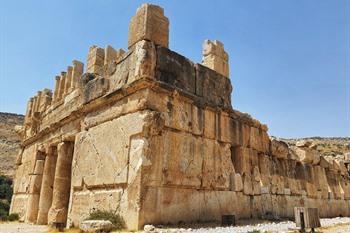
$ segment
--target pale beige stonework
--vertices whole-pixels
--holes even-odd
[[[204,44],[203,45],[203,57],[202,64],[207,67],[212,69],[224,76],[229,78],[229,67],[228,54],[225,52],[223,44],[220,41],[216,40],[213,41],[209,40],[205,40]]]
[[[307,141],[292,147],[280,140],[269,137],[266,126],[247,114],[233,109],[231,101],[232,86],[229,78],[228,56],[221,42],[208,40],[204,44],[202,64],[196,64],[188,59],[168,49],[168,19],[164,16],[163,9],[157,6],[145,4],[138,9],[129,26],[129,51],[105,47],[90,46],[85,74],[83,63],[74,60],[67,70],[57,77],[53,93],[46,88],[28,101],[25,121],[22,132],[22,148],[17,159],[17,168],[11,212],[19,214],[22,221],[40,224],[63,224],[68,227],[77,226],[95,210],[118,211],[125,220],[127,228],[131,230],[142,229],[145,224],[163,224],[185,222],[221,221],[222,215],[235,215],[236,219],[247,218],[292,218],[294,206],[319,207],[321,217],[348,216],[350,212],[350,199],[349,160],[333,159],[320,155]]]
[[[128,47],[130,48],[139,41],[144,40],[152,41],[156,44],[164,47],[168,47],[169,41],[169,23],[168,18],[164,16],[164,10],[160,7],[155,5],[149,4],[142,4],[137,10],[136,15],[132,18],[129,26],[129,30]]]

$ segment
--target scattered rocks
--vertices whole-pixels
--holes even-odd
[[[145,225],[144,227],[144,231],[149,232],[154,231],[155,230],[155,226],[151,225]]]

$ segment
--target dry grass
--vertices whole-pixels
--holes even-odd
[[[350,223],[339,223],[341,224],[337,224],[333,226],[329,226],[318,228],[319,232],[326,233],[330,233],[335,231],[336,230],[340,232],[342,230],[344,232],[349,232],[344,230],[349,230],[350,228]]]
[[[64,229],[64,232],[67,233],[80,233],[80,230],[77,228],[71,228],[69,229]],[[48,231],[46,232],[49,233],[60,233],[57,229],[50,227]]]

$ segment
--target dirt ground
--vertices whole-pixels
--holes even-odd
[[[50,228],[46,226],[33,225],[29,224],[15,222],[13,223],[0,223],[0,233],[57,233],[58,231]],[[339,224],[332,226],[327,226],[320,228],[316,230],[316,233],[350,233],[350,223],[345,223],[343,224]],[[174,228],[172,229],[162,229],[161,232],[190,232],[194,230],[189,229],[178,229]],[[70,230],[65,230],[66,233],[77,233],[80,231],[77,229],[68,229]],[[295,233],[299,231],[295,231],[291,230],[293,231],[282,231],[280,232],[287,233]],[[275,233],[277,231],[265,231],[269,233],[271,232]],[[156,230],[152,232],[160,232],[157,228]],[[210,232],[210,227],[206,229]],[[236,232],[234,231],[228,231],[231,232]],[[265,232],[260,232],[263,233]]]
[[[0,224],[0,232],[3,233],[45,233],[50,229],[46,226],[34,225],[22,223],[15,222],[13,223],[4,223]]]

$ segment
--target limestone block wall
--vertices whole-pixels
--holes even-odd
[[[267,126],[248,115],[233,109],[231,101],[232,86],[229,77],[228,56],[221,41],[208,41],[204,43],[202,64],[195,63],[168,48],[169,23],[161,7],[145,4],[140,7],[130,23],[129,30],[128,51],[106,47],[91,46],[87,58],[87,66],[84,73],[84,63],[75,60],[56,79],[54,91],[45,89],[29,100],[22,135],[22,148],[17,159],[17,168],[11,212],[20,214],[21,220],[38,224],[76,226],[95,210],[118,211],[124,218],[129,230],[141,229],[144,224],[163,224],[183,222],[220,221],[222,215],[232,214],[238,218],[292,218],[294,206],[319,207],[321,217],[350,216],[350,182],[348,169],[350,161],[322,157],[307,143],[290,147],[282,141],[269,137]]]

